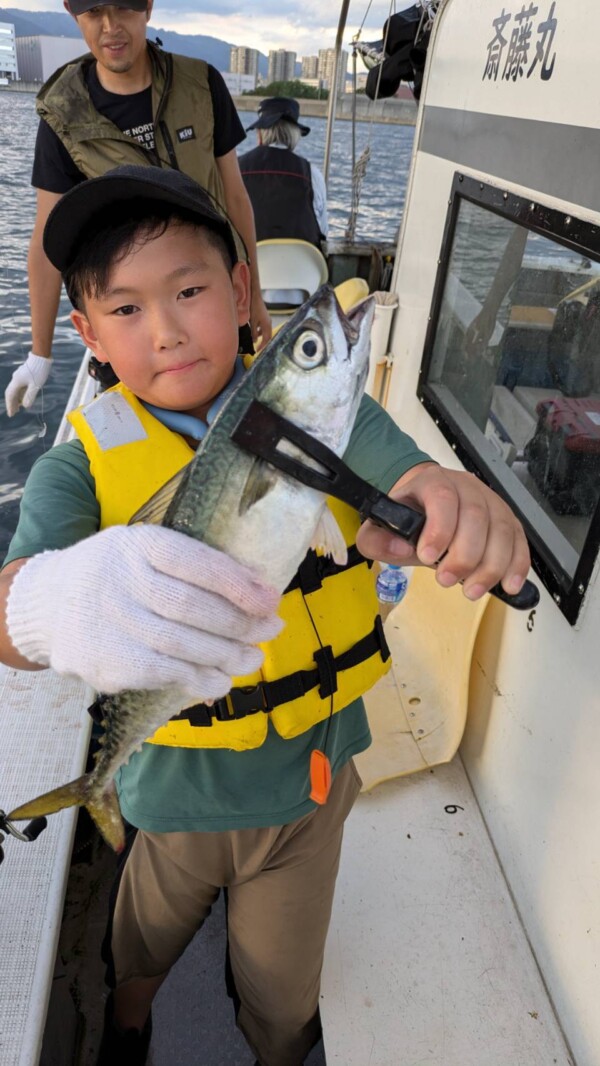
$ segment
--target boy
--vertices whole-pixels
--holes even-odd
[[[236,677],[258,669],[263,653],[254,645],[277,640],[276,596],[230,558],[173,531],[154,526],[126,527],[135,495],[151,496],[166,452],[191,451],[241,370],[237,361],[238,327],[247,320],[248,267],[237,260],[231,227],[192,180],[175,171],[125,166],[69,192],[58,204],[45,227],[44,250],[62,274],[74,308],[72,321],[99,360],[112,364],[131,413],[116,427],[98,422],[96,401],[73,421],[82,439],[52,450],[36,463],[25,488],[20,521],[0,581],[0,659],[18,669],[53,668],[82,678],[101,691],[178,685],[187,691],[222,697]],[[318,997],[321,966],[344,824],[359,787],[351,758],[371,741],[361,699],[288,741],[270,726],[263,746],[244,751],[208,747],[210,729],[198,729],[197,747],[146,745],[117,774],[121,812],[139,830],[123,868],[112,921],[110,974],[112,986],[99,1062],[145,1063],[150,1036],[152,999],[169,970],[203,922],[223,885],[229,887],[228,925],[232,968],[240,1004],[237,1021],[261,1066],[299,1066],[319,1036]],[[416,556],[406,544],[366,522],[355,540],[364,556],[398,562],[440,562],[436,577],[446,587],[464,579],[465,594],[475,599],[500,579],[509,593],[519,591],[530,562],[523,531],[504,502],[470,475],[440,469],[374,404],[366,399],[361,406],[345,458],[355,470],[386,491],[412,499],[428,514]],[[309,753],[326,742],[334,779],[327,805],[316,807],[309,797]],[[136,417],[143,431],[127,436]],[[122,456],[139,457],[123,468]]]

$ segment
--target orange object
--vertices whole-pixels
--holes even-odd
[[[331,786],[331,767],[329,759],[324,753],[316,749],[311,752],[310,767],[310,777],[311,787],[310,798],[316,803],[323,806],[327,801]]]

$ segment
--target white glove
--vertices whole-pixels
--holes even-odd
[[[278,593],[262,584],[248,570],[223,553],[181,533],[153,525],[111,527],[68,548],[35,555],[15,574],[7,600],[7,630],[14,647],[29,661],[51,667],[59,673],[80,678],[101,692],[112,693],[126,689],[160,689],[174,684],[200,700],[222,698],[231,688],[231,675],[244,675],[259,669],[264,653],[254,645],[272,639],[283,625],[275,613],[279,600]]]
[[[5,391],[5,401],[8,417],[15,415],[21,405],[25,408],[30,408],[33,404],[39,391],[45,384],[50,373],[52,359],[39,356],[30,351],[24,363],[15,370]]]

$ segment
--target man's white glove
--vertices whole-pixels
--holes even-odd
[[[24,363],[15,370],[5,391],[5,401],[8,418],[16,414],[20,406],[30,408],[33,404],[40,389],[45,385],[51,370],[51,359],[39,356],[30,351]]]
[[[199,700],[221,698],[231,689],[231,678],[258,670],[264,656],[256,644],[272,639],[283,625],[275,613],[280,597],[229,556],[183,534],[160,526],[114,526],[63,550],[48,551],[33,557],[15,574],[7,600],[7,629],[12,643],[23,657],[67,675],[80,678],[101,692],[112,693],[126,689],[160,689],[174,684]]]

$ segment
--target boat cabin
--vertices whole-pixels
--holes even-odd
[[[596,49],[600,12],[593,0],[536,0],[532,4],[491,0],[444,0],[435,19],[420,104],[410,176],[392,286],[399,300],[389,344],[391,368],[382,396],[389,412],[438,462],[471,470],[503,494],[526,524],[541,601],[532,613],[518,613],[490,598],[479,617],[467,610],[459,617],[424,571],[415,571],[406,597],[389,617],[398,697],[405,719],[373,706],[374,746],[359,769],[368,782],[387,781],[361,796],[348,826],[327,971],[335,1006],[325,991],[326,1047],[330,1011],[344,1046],[340,1061],[372,1064],[435,1063],[444,1066],[566,1063],[593,1066],[600,1061],[599,978],[599,844],[594,817],[600,803],[597,634],[599,630],[600,592],[597,581],[600,522],[600,335],[596,321],[600,286],[600,217],[595,166],[599,134]],[[456,745],[460,751],[449,765],[438,765]]]

